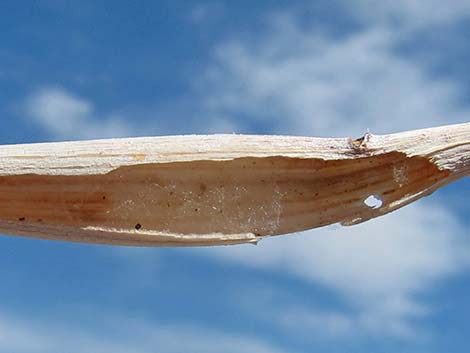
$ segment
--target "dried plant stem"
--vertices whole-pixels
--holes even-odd
[[[227,135],[155,137],[0,146],[0,233],[67,241],[144,246],[184,246],[234,244],[256,242],[262,237],[292,232],[339,222],[345,225],[356,224],[392,211],[433,192],[438,188],[462,177],[470,175],[470,123],[379,136],[367,133],[362,139]],[[370,207],[363,202],[372,194],[379,203]]]

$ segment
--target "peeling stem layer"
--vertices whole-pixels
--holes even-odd
[[[390,212],[424,196],[449,183],[470,174],[470,123],[379,136],[368,133],[360,139],[227,135],[157,137],[0,146],[0,233],[66,241],[143,246],[183,246],[255,243],[262,237],[298,231],[339,222],[344,225],[356,224]],[[371,194],[381,201],[380,207],[369,207],[364,202]]]

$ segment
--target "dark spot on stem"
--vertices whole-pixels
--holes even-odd
[[[25,221],[25,217],[21,217],[17,220],[21,221]]]
[[[142,225],[139,223],[138,222],[135,226],[135,229],[138,230],[142,228]]]

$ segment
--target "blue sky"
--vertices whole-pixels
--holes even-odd
[[[436,0],[356,1],[79,1],[7,1],[0,1],[0,142],[6,144],[106,137],[225,132],[291,134],[313,136],[359,136],[365,132],[382,133],[469,121],[470,117],[470,2],[463,0],[440,2]],[[394,352],[467,352],[470,309],[470,247],[468,211],[469,183],[467,178],[393,214],[354,227],[333,226],[263,241],[257,246],[185,249],[146,249],[72,244],[4,236],[0,238],[0,352],[197,352]]]

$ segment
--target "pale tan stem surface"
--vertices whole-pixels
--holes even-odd
[[[470,123],[380,136],[369,134],[358,140],[278,136],[219,135],[155,137],[0,146],[0,233],[68,241],[145,246],[178,246],[231,244],[257,242],[261,237],[286,233],[337,223],[351,225],[385,214],[433,192],[438,188],[461,177],[470,175]],[[382,203],[369,208],[364,202],[371,194]]]

